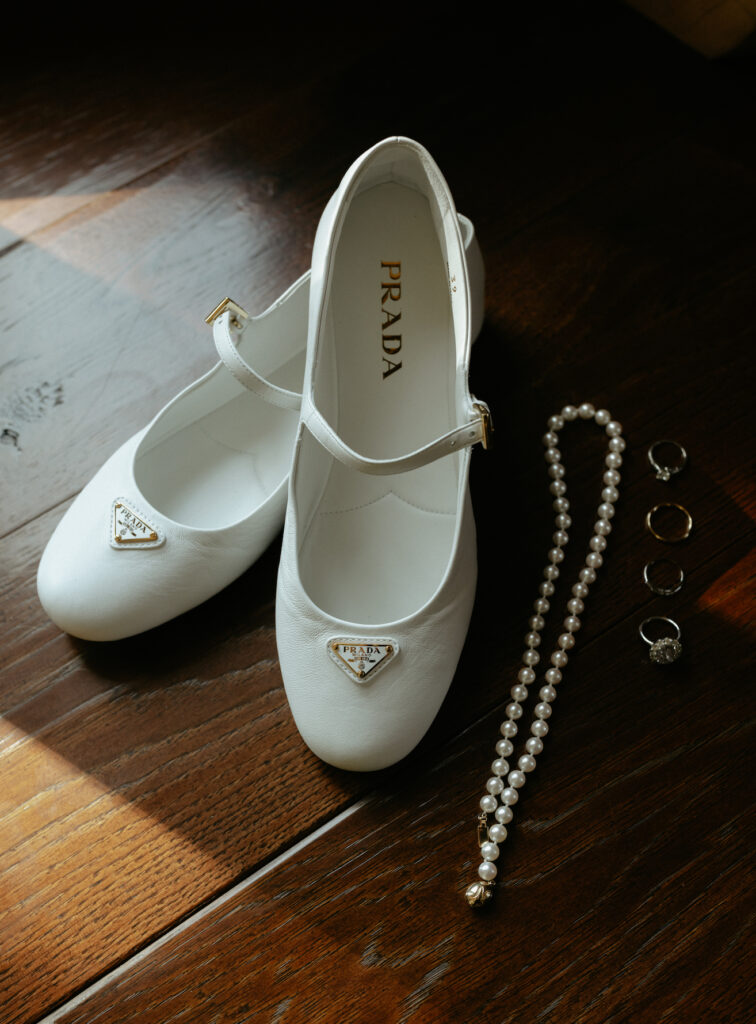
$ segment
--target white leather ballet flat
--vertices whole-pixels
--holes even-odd
[[[102,467],[64,515],[43,553],[37,576],[39,599],[52,620],[65,631],[88,640],[116,640],[152,628],[199,604],[233,581],[259,557],[283,524],[288,476],[300,409],[305,358],[310,272],[292,285],[267,311],[254,319],[228,299],[209,316],[220,359],[214,368],[175,397],[144,430],[130,438]],[[460,229],[474,261],[481,262],[471,222],[460,215]]]
[[[451,683],[469,624],[477,580],[475,530],[468,485],[471,446],[489,441],[490,419],[487,407],[469,394],[467,379],[470,347],[483,292],[482,265],[466,257],[450,189],[426,149],[410,139],[394,137],[377,144],[351,166],[322,216],[313,249],[308,345],[301,422],[297,433],[278,581],[276,623],[281,670],[292,713],[305,742],[323,760],[343,769],[366,771],[390,766],[410,752],[428,729]]]

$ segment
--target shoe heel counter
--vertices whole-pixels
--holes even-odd
[[[466,252],[470,290],[471,342],[475,341],[482,329],[485,313],[485,271],[482,254],[478,243],[477,236],[473,234]]]

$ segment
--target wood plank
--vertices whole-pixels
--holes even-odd
[[[3,445],[7,526],[33,520],[4,538],[2,692],[3,823],[4,931],[0,1002],[9,1021],[34,1020],[371,789],[379,792],[365,819],[388,850],[404,851],[402,829],[445,772],[446,742],[499,703],[513,673],[523,628],[517,580],[536,580],[549,530],[539,438],[553,405],[577,397],[608,405],[625,422],[631,445],[609,576],[596,587],[597,612],[584,629],[585,686],[553,764],[569,764],[572,797],[586,784],[586,767],[569,759],[574,749],[595,753],[622,781],[591,803],[559,848],[586,872],[596,848],[624,866],[614,901],[600,902],[588,934],[598,936],[604,914],[633,900],[640,865],[653,867],[658,832],[667,887],[694,833],[690,806],[665,831],[660,813],[643,827],[637,863],[613,836],[609,847],[587,819],[597,809],[613,821],[610,797],[619,792],[629,849],[641,778],[656,799],[659,777],[629,763],[638,756],[662,747],[670,721],[696,736],[715,677],[677,675],[657,704],[641,703],[637,679],[655,687],[629,619],[668,607],[644,591],[639,570],[658,551],[641,526],[648,505],[673,493],[693,509],[697,533],[678,555],[692,575],[679,613],[696,660],[704,641],[741,659],[741,635],[730,636],[729,617],[739,605],[753,498],[744,479],[751,412],[746,377],[754,311],[752,143],[732,141],[753,94],[746,89],[720,126],[711,111],[734,88],[727,78],[641,29],[624,13],[575,32],[578,51],[563,48],[563,18],[511,45],[510,76],[539,56],[553,83],[510,101],[508,133],[492,140],[480,132],[499,112],[497,91],[459,126],[429,92],[420,67],[406,90],[412,132],[429,144],[452,181],[460,206],[477,219],[489,266],[489,324],[476,349],[472,388],[493,403],[502,444],[489,459],[475,458],[475,485],[481,556],[479,601],[455,685],[428,738],[408,764],[377,778],[354,778],[324,767],[304,750],[285,708],[272,633],[277,548],[221,596],[160,630],[121,644],[91,645],[65,638],[46,621],[33,596],[36,561],[66,497],[179,386],[207,364],[207,339],[187,311],[201,288],[253,296],[261,309],[306,263],[311,228],[335,180],[358,150],[388,132],[378,84],[359,81],[345,101],[345,124],[334,123],[332,102],[353,82],[339,66],[291,110],[277,97],[232,133],[198,146],[140,182],[142,192],[106,196],[4,256],[0,267],[22,290],[23,319],[4,323],[22,362],[3,369],[17,408],[43,411],[24,420],[21,450]],[[285,949],[326,932],[322,948],[343,976],[370,981],[340,948],[331,908],[299,934],[288,912],[295,895],[278,889],[263,918],[283,943],[274,986],[284,1015],[288,969],[308,985],[325,964],[301,966],[302,948],[287,967]],[[406,937],[393,939],[386,1005],[406,1014],[435,1013],[438,958],[459,948],[435,931],[439,943],[413,957]],[[645,445],[663,435],[678,437],[690,448],[692,466],[669,491],[654,482],[645,463]],[[578,435],[565,441],[578,525],[594,505],[596,445]],[[323,860],[319,847],[305,894],[338,892],[339,859]],[[368,901],[384,932],[415,899],[405,894]],[[729,900],[739,885],[721,837],[704,867],[722,871]],[[446,82],[439,93],[459,116],[479,93],[479,78],[460,95]],[[558,924],[564,937],[580,922],[577,892]],[[459,757],[477,779],[481,747],[473,740]],[[383,963],[380,932],[365,941],[365,963]],[[125,349],[138,364],[119,391],[118,360]],[[39,375],[53,340],[71,337],[52,357],[59,374]],[[271,135],[265,166],[247,167],[258,141]],[[732,598],[720,620],[719,577],[724,570]],[[443,978],[474,964],[464,946]],[[722,734],[703,749],[719,760],[729,751]],[[606,92],[589,89],[593,69],[608,71]],[[469,790],[447,785],[458,805],[469,816]],[[559,162],[544,160],[550,136],[562,146]],[[608,731],[597,748],[591,734],[597,715]],[[408,880],[402,859],[379,868]],[[344,1019],[360,1019],[361,1006],[344,1003]],[[566,72],[578,53],[584,61],[572,82]],[[603,945],[580,947],[582,966]],[[656,103],[656,91],[676,76],[676,86]],[[685,769],[701,772],[686,746]],[[418,859],[423,840],[409,825]],[[182,302],[168,307],[163,285]],[[690,705],[674,703],[693,685]],[[635,44],[648,59],[640,73]],[[439,1006],[456,998],[442,987]],[[660,927],[650,910],[643,927]],[[352,69],[372,50],[353,54]]]
[[[286,709],[276,662],[272,617],[277,551],[275,545],[255,568],[211,602],[159,630],[118,644],[88,645],[59,635],[34,600],[33,575],[40,540],[49,530],[49,515],[6,538],[6,547],[17,551],[9,598],[27,617],[4,656],[4,723],[0,749],[5,785],[0,813],[5,837],[3,911],[13,923],[3,949],[7,975],[0,989],[7,1007],[27,1008],[40,992],[49,1005],[81,982],[109,967],[375,785],[375,780],[329,770],[304,750]],[[502,536],[497,504],[477,505],[482,558],[480,600],[456,683],[433,729],[409,765],[388,778],[389,791],[411,780],[418,767],[449,737],[498,702],[514,672],[524,615],[499,597],[502,578],[537,579],[544,535],[534,514],[524,564],[514,572]],[[748,438],[739,421],[712,420],[712,443],[718,447],[735,433],[730,463],[720,465],[713,489],[704,469],[691,465],[687,486],[701,497],[695,548],[686,550],[686,566],[699,587],[710,577],[710,561],[726,540],[748,548],[751,525],[740,509],[737,468]],[[645,470],[635,471],[613,541],[620,565],[595,591],[606,617],[589,618],[584,638],[589,642],[609,625],[649,606],[649,597],[639,580],[644,548],[643,513],[656,484]],[[576,475],[599,453],[597,445],[576,444]],[[296,833],[283,807],[293,791],[307,795],[297,800]],[[730,381],[721,373],[713,409]],[[528,445],[540,461],[538,436]],[[536,504],[543,506],[543,479]],[[653,610],[666,611],[658,598]]]
[[[322,67],[308,64],[286,89],[261,88],[249,111],[206,140],[190,130],[195,124],[187,105],[206,84],[200,76],[181,98],[170,75],[169,130],[163,140],[154,121],[137,105],[130,115],[164,146],[156,171],[137,174],[155,160],[131,168],[123,186],[108,177],[109,154],[124,131],[119,96],[135,88],[132,69],[114,77],[112,101],[119,112],[109,136],[91,153],[106,192],[52,228],[36,232],[2,259],[2,278],[10,283],[0,322],[4,340],[0,429],[0,490],[13,494],[0,529],[2,534],[76,493],[121,443],[143,426],[170,397],[212,363],[212,347],[201,317],[229,291],[258,313],[306,268],[318,215],[341,174],[360,151],[393,129],[386,114],[384,81],[367,78],[348,94],[358,132],[334,128],[330,104],[371,50]],[[408,116],[446,171],[461,209],[474,216],[489,260],[491,293],[520,299],[518,281],[528,264],[504,268],[494,254],[506,248],[506,239],[592,182],[655,149],[702,118],[720,121],[718,101],[734,87],[721,80],[713,93],[702,61],[661,42],[662,35],[624,11],[586,20],[566,52],[559,17],[545,35],[526,30],[511,46],[504,85],[517,81],[536,60],[548,62],[554,82],[572,76],[571,89],[527,93],[507,102],[507,134],[491,138],[486,122],[490,107],[476,102],[469,116],[464,109],[482,83],[461,90],[442,82],[441,98],[456,123],[438,117],[425,89],[427,66],[415,66],[402,94]],[[84,109],[88,79],[84,72],[60,83],[60,100],[71,112],[59,122],[61,133],[73,124],[70,145],[86,147],[92,133],[98,137],[108,106]],[[9,125],[8,142],[21,179],[41,173],[38,149],[46,133],[29,135],[23,113],[50,85],[43,73]],[[233,92],[232,113],[240,111],[253,83],[234,93],[236,81],[219,77],[196,116],[205,128],[224,96]],[[154,89],[166,84],[149,65],[141,71],[140,102],[147,105],[152,72]],[[645,47],[643,87],[628,95],[628,81],[637,79],[636,46]],[[63,168],[71,166],[69,143],[56,153]],[[678,75],[686,87],[665,92],[660,88]],[[173,155],[181,126],[185,129],[180,155]],[[596,74],[604,82],[601,91],[588,87]],[[53,169],[50,188],[65,190]],[[579,296],[558,292],[567,303]]]
[[[170,397],[214,363],[214,348],[203,317],[229,290],[258,313],[305,269],[288,250],[298,231],[297,215],[263,201],[264,213],[246,198],[260,181],[242,179],[233,167],[210,174],[207,161],[215,158],[211,150],[194,151],[127,196],[118,195],[88,206],[82,216],[34,237],[34,244],[19,247],[2,260],[3,269],[15,283],[14,303],[0,319],[7,341],[1,414],[6,434],[14,442],[0,447],[0,486],[15,496],[2,528],[5,532],[79,491],[108,455],[149,420]],[[230,245],[237,257],[232,266],[220,257]]]
[[[566,674],[544,756],[526,791],[499,866],[503,876],[494,906],[478,916],[465,905],[460,892],[474,874],[475,807],[501,711],[450,745],[442,762],[419,759],[357,813],[238,892],[216,911],[210,909],[90,997],[53,1018],[64,1024],[110,1019],[158,1024],[166,1019],[400,1021],[478,1020],[500,1024],[528,1019],[619,1022],[699,1019],[707,1012],[722,1020],[746,1020],[754,993],[747,966],[754,919],[753,822],[747,785],[749,728],[737,687],[720,687],[722,643],[743,671],[753,668],[753,644],[732,624],[756,570],[754,559],[725,550],[718,556],[704,606],[696,613],[692,590],[684,599],[691,649],[685,661],[665,672],[641,658],[632,623],[624,620],[580,650]]]
[[[332,772],[323,774],[314,757],[306,753],[284,708],[275,654],[271,601],[278,553],[272,548],[253,575],[224,592],[222,606],[204,608],[136,641],[97,646],[72,641],[48,623],[33,597],[32,544],[20,544],[18,567],[24,575],[12,587],[16,608],[29,616],[3,675],[4,703],[0,749],[4,783],[0,811],[3,826],[2,917],[6,920],[0,986],[5,1014],[37,1014],[81,977],[84,956],[87,977],[101,970],[259,862],[283,844],[295,839],[265,778],[277,788],[284,778],[269,768],[281,749],[292,767],[287,786],[299,786],[313,769],[302,825],[315,827],[324,810],[341,807],[358,781]],[[45,516],[12,537],[48,528]]]
[[[3,174],[0,201],[0,250],[25,239],[115,190],[129,192],[134,182],[212,138],[237,121],[256,117],[260,128],[251,163],[259,173],[276,146],[307,139],[307,124],[296,125],[297,111],[307,112],[301,97],[318,93],[312,83],[343,68],[351,60],[346,52],[332,53],[328,68],[311,61],[297,59],[306,41],[288,36],[291,61],[284,67],[273,47],[258,48],[254,61],[210,59],[206,40],[191,40],[171,25],[169,47],[159,37],[153,15],[154,34],[140,39],[124,29],[103,48],[99,38],[91,48],[67,37],[65,51],[56,38],[46,50],[44,36],[38,38],[37,60],[15,62],[11,53],[3,69],[3,88],[0,100],[0,170]],[[279,130],[280,119],[269,121],[271,104],[279,111],[283,103],[292,105],[288,121],[298,130],[284,138]],[[228,151],[228,143],[221,138],[219,149]],[[327,31],[323,25],[315,30],[315,37]]]

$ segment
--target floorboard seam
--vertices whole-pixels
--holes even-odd
[[[239,115],[223,125],[212,129],[188,145],[178,147],[170,154],[165,154],[150,166],[144,168],[137,173],[105,188],[100,192],[94,192],[89,200],[74,209],[32,229],[28,234],[21,236],[0,249],[0,259],[9,254],[20,246],[34,243],[35,237],[49,230],[58,229],[67,221],[82,214],[105,195],[118,193],[131,188],[138,182],[151,175],[159,175],[162,170],[179,161],[194,150],[204,145],[217,135],[230,128],[246,115]]]
[[[71,1012],[79,1007],[87,1000],[122,977],[173,939],[181,935],[203,918],[214,912],[279,867],[289,859],[363,808],[371,800],[369,795],[360,799],[257,870],[190,915],[148,944],[49,1014],[37,1020],[34,1024],[56,1024],[64,1014]]]
[[[65,496],[50,506],[41,510],[27,519],[15,525],[5,533],[0,535],[0,541],[5,540],[13,535],[16,531],[20,530],[34,522],[45,515],[75,498],[80,492],[82,488],[80,488],[75,491]]]

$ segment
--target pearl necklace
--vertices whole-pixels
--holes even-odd
[[[525,640],[526,645],[516,683],[510,690],[512,701],[506,706],[506,717],[500,728],[502,738],[496,744],[496,757],[491,766],[492,775],[487,781],[485,794],[479,801],[478,842],[483,860],[478,869],[479,880],[469,886],[465,894],[470,906],[479,906],[492,897],[500,846],[507,838],[507,825],[513,818],[512,807],[518,802],[519,794],[543,749],[543,739],[548,733],[552,707],[568,656],[575,643],[575,634],[580,628],[585,599],[601,565],[614,514],[625,442],[621,436],[622,428],[605,409],[596,410],[589,402],[578,406],[568,405],[548,420],[548,431],[543,438],[554,509],[556,530],[538,596]],[[524,752],[513,771],[506,759],[513,753],[512,739],[516,736],[523,711],[521,704],[528,696],[528,686],[536,680],[535,666],[542,660],[538,651],[545,615],[550,609],[549,597],[553,595],[572,521],[568,514],[569,502],[566,497],[565,471],[558,448],[558,433],[566,422],[579,419],[594,420],[604,428],[609,438],[598,517],[589,545],[589,550],[567,606],[567,615],[542,686]],[[489,815],[493,815],[496,823],[489,825]]]

